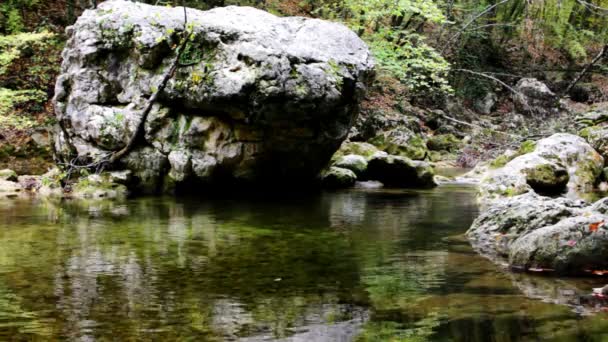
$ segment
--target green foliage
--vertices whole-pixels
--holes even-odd
[[[423,342],[430,341],[435,328],[439,327],[441,320],[441,315],[436,312],[431,312],[428,316],[415,323],[415,327],[407,328],[401,323],[387,321],[383,322],[370,322],[365,325],[362,333],[356,339],[357,342],[405,342]]]
[[[42,104],[48,100],[47,92],[48,84],[53,82],[54,74],[53,70],[58,69],[58,61],[52,59],[52,54],[46,54],[54,41],[55,35],[48,32],[38,33],[20,33],[12,35],[0,35],[0,80],[16,89],[5,87],[0,87],[0,129],[25,129],[34,127],[36,123],[31,117],[25,114],[32,112],[39,112],[43,110]],[[36,54],[27,58],[33,65],[17,68],[20,77],[16,78],[11,75],[12,69],[20,60],[25,49],[33,50]],[[27,70],[22,72],[23,68]]]
[[[425,38],[417,33],[408,34],[404,41],[409,42],[399,46],[394,43],[394,37],[398,35],[398,32],[387,30],[373,35],[369,41],[370,47],[380,66],[382,68],[388,71],[400,80],[411,89],[415,91],[435,89],[447,92],[452,92],[447,80],[450,67],[449,63],[433,48],[424,42]]]
[[[44,103],[47,99],[47,94],[39,90],[16,90],[18,91],[2,88],[0,88],[0,129],[12,128],[21,129],[32,128],[37,123],[27,116],[17,115],[14,111],[15,107],[35,103]]]
[[[0,20],[0,30],[10,34],[18,33],[22,31],[24,27],[23,19],[21,15],[22,11],[28,10],[35,5],[39,3],[39,0],[7,0],[0,5],[0,18],[4,17],[4,20]]]
[[[382,0],[365,1],[361,0],[342,0],[321,6],[317,12],[326,18],[342,21],[361,36],[369,45],[381,69],[385,70],[403,82],[413,92],[425,91],[432,89],[447,92],[451,91],[446,78],[449,71],[449,63],[432,47],[425,42],[424,36],[419,33],[419,28],[428,23],[441,24],[445,22],[445,18],[437,2],[424,0],[400,0],[396,1]]]
[[[39,33],[21,33],[6,36],[0,35],[0,76],[5,74],[9,65],[19,58],[21,50],[26,46],[43,42],[53,37],[54,35],[48,32],[43,32]]]
[[[588,50],[596,48],[598,44],[604,45],[608,37],[608,20],[605,11],[598,8],[608,8],[608,1],[604,0],[593,1],[593,6],[588,6],[583,2],[575,0],[553,1],[536,1],[530,2],[523,0],[513,0],[497,8],[495,17],[489,16],[484,19],[488,22],[495,22],[501,24],[510,24],[509,28],[505,26],[495,28],[493,33],[504,41],[506,37],[519,40],[524,44],[533,45],[543,44],[545,46],[533,46],[532,49],[540,49],[543,53],[548,48],[560,49],[572,60],[582,61],[589,57]]]

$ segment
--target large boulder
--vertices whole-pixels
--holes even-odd
[[[230,6],[206,11],[188,9],[188,29],[192,31],[176,72],[160,95],[145,124],[145,131],[137,145],[114,169],[130,169],[140,188],[151,189],[222,180],[247,182],[313,180],[345,139],[356,117],[363,90],[373,77],[373,63],[369,50],[356,34],[339,24],[297,17],[280,18],[255,8]],[[124,147],[135,132],[147,99],[157,90],[163,75],[173,62],[184,28],[184,8],[169,8],[118,0],[102,2],[96,10],[88,10],[67,30],[68,40],[63,55],[63,63],[56,87],[55,102],[57,117],[62,127],[55,134],[55,148],[60,158],[67,159],[76,156],[93,159]]]
[[[605,225],[608,221],[606,200],[602,200],[592,205],[587,205],[583,202],[564,198],[553,199],[532,193],[528,193],[504,200],[485,211],[475,220],[467,235],[475,248],[483,254],[497,260],[506,260],[514,269],[534,271],[550,271],[562,274],[581,274],[590,270],[604,270],[608,265],[608,227]]]
[[[498,158],[487,171],[480,184],[480,193],[483,203],[489,204],[490,200],[500,199],[530,192],[552,195],[563,194],[576,198],[583,196],[593,189],[595,183],[603,168],[604,160],[585,140],[572,134],[558,133],[537,142],[526,150],[527,153],[517,154],[510,157],[504,156]]]
[[[527,144],[524,149],[495,160],[486,170],[480,185],[480,202],[483,211],[466,234],[473,246],[481,253],[501,262],[508,262],[514,269],[536,272],[540,271],[574,275],[594,270],[604,270],[608,265],[608,214],[608,200],[604,199],[590,205],[586,202],[602,171],[604,160],[591,146],[580,137],[569,134],[556,134],[532,144]]]
[[[496,203],[482,212],[467,232],[467,236],[477,250],[486,255],[500,257],[508,257],[511,244],[519,237],[537,229],[555,224],[561,220],[579,213],[583,203],[563,198],[555,200],[530,192],[522,195],[510,197]]]

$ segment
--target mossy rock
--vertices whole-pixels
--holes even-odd
[[[14,182],[17,181],[18,177],[16,172],[12,170],[8,169],[2,169],[4,170],[0,170],[0,180],[10,181]]]
[[[536,147],[536,141],[527,140],[529,141],[524,141],[516,152],[511,151],[510,153],[506,152],[496,158],[489,163],[490,167],[495,169],[500,168],[504,166],[512,160],[522,155],[530,153],[534,151]]]
[[[359,177],[363,176],[367,169],[368,164],[366,159],[362,156],[353,154],[349,154],[341,158],[333,165],[340,168],[347,169],[352,171]]]
[[[384,135],[380,135],[370,140],[370,142],[381,150],[386,152],[391,155],[400,156],[415,160],[422,160],[426,158],[428,154],[428,150],[426,142],[423,138],[417,135],[409,136],[411,137],[395,139]]]
[[[421,161],[414,161],[404,157],[384,154],[379,153],[372,158],[369,162],[367,175],[370,180],[377,180],[388,186],[412,188],[431,188],[437,185],[434,180],[434,169],[428,163]]]
[[[608,159],[608,127],[604,126],[592,126],[583,129],[579,131],[578,135],[585,139],[601,156]]]
[[[336,151],[332,158],[333,162],[337,161],[343,157],[349,155],[358,155],[364,157],[366,160],[372,157],[376,153],[380,151],[373,145],[369,143],[363,142],[344,142],[341,146],[338,151]]]
[[[356,175],[353,171],[346,169],[333,166],[321,174],[321,180],[324,187],[331,188],[346,188],[350,187],[354,185],[357,179]]]
[[[109,173],[104,173],[100,175],[97,174],[88,176],[81,179],[73,186],[72,196],[78,198],[109,198],[107,199],[116,198],[125,198],[128,194],[128,188],[123,184],[119,184],[113,181],[113,176]]]
[[[540,164],[528,169],[523,170],[526,176],[527,184],[531,186],[537,193],[544,194],[558,194],[565,191],[570,178],[567,170],[559,165],[546,163],[547,164]]]
[[[457,150],[461,147],[461,141],[455,135],[451,134],[443,134],[429,137],[427,143],[426,141],[426,146],[429,150],[434,151],[444,151],[453,152]]]

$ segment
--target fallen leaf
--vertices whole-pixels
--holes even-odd
[[[591,223],[589,226],[589,230],[590,232],[594,232],[598,230],[599,228],[600,227],[604,225],[604,221],[598,221],[600,222]]]
[[[571,247],[575,246],[577,242],[574,240],[569,240],[567,243],[567,245]]]
[[[594,270],[593,269],[592,274],[596,275],[600,275],[600,276],[608,274],[608,270]]]

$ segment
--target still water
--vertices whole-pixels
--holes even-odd
[[[356,189],[342,192],[287,196],[247,196],[206,199],[142,198],[120,203],[25,200],[0,201],[0,340],[149,341],[542,341],[608,341],[608,315],[595,306],[583,304],[580,297],[603,283],[601,279],[559,279],[512,274],[474,253],[462,236],[477,214],[473,188],[453,185],[426,191]]]

